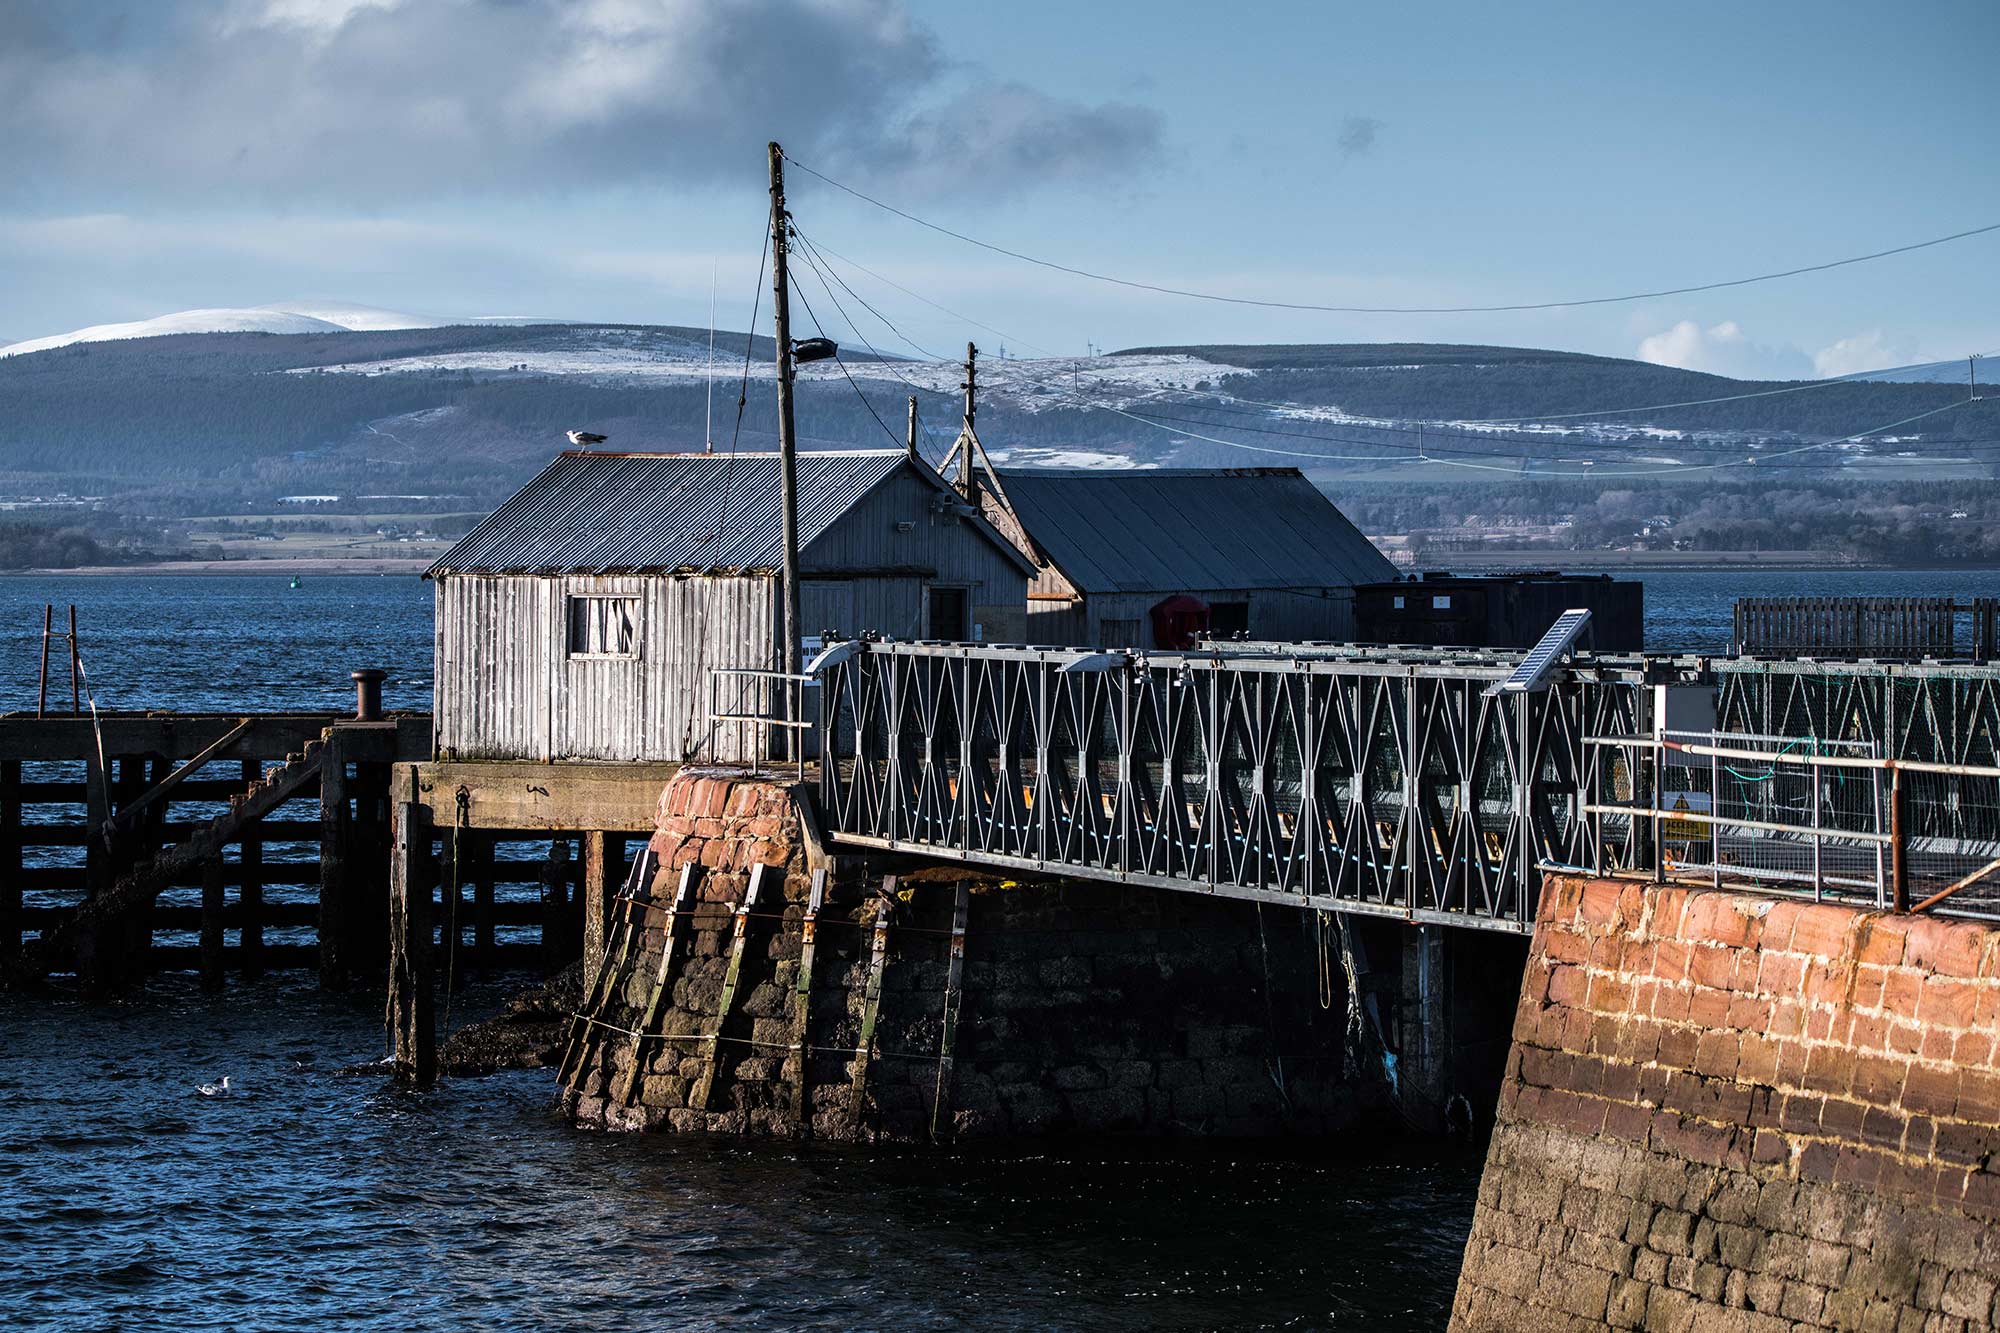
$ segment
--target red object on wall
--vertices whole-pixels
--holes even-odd
[[[1209,628],[1209,605],[1190,595],[1176,593],[1153,606],[1150,611],[1154,642],[1158,648],[1166,650],[1185,650],[1195,647],[1199,636]]]

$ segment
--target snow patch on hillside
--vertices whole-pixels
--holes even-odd
[[[262,311],[294,314],[323,321],[349,331],[383,331],[441,327],[453,321],[370,306],[339,302],[289,302],[277,303],[257,308]]]
[[[57,335],[13,343],[0,348],[0,357],[18,355],[86,342],[107,341],[178,334],[223,332],[318,333],[343,331],[342,326],[326,320],[290,312],[249,309],[219,308],[182,311],[142,321],[97,325]]]
[[[286,302],[251,308],[204,308],[174,312],[145,320],[92,326],[65,333],[0,345],[0,358],[88,342],[119,340],[194,333],[253,332],[283,334],[397,330],[442,327],[458,321],[344,302]]]

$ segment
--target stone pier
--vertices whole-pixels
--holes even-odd
[[[1564,878],[1547,886],[1522,988],[1500,1106],[1452,1320],[1454,1330],[1806,1330],[1972,1330],[2000,1324],[2000,1063],[2000,932],[1985,925],[1707,891]]]
[[[606,940],[606,964],[562,1067],[564,1107],[578,1122],[608,1128],[873,1141],[940,1141],[1082,1133],[1239,1136],[1328,1134],[1369,1116],[1393,1119],[1380,1051],[1362,1040],[1350,1069],[1347,986],[1332,925],[1296,910],[1139,888],[1057,881],[1021,883],[953,867],[890,875],[910,862],[855,863],[814,879],[826,866],[789,788],[744,776],[683,771],[667,786],[651,847],[654,869],[638,901],[620,901]],[[1393,933],[1374,952],[1394,960]]]

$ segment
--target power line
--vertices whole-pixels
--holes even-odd
[[[814,249],[804,236],[797,233],[795,228],[794,235],[804,247],[799,253],[799,257],[819,281],[836,310],[847,325],[876,358],[877,363],[889,369],[891,373],[915,394],[930,392],[912,381],[900,371],[892,361],[879,351],[859,328],[843,306],[827,281],[827,275],[820,264],[815,261]],[[850,294],[901,338],[913,347],[917,345],[902,334],[864,300],[847,288]],[[916,421],[934,447],[938,442],[937,433],[933,430],[928,421],[919,414]],[[843,374],[847,374],[844,361],[840,361]],[[836,282],[840,281],[836,273],[833,278]],[[841,287],[846,288],[846,283],[840,282]],[[851,385],[855,382],[848,376]],[[919,352],[924,350],[918,347]]]
[[[1580,419],[1589,417],[1620,416],[1778,396],[1846,384],[1871,382],[1863,377],[1949,365],[1956,359],[1914,363],[1761,391],[1665,403],[1564,413],[1542,413],[1490,418],[1459,418],[1450,423],[1423,423],[1423,428],[1467,439],[1483,438],[1473,432],[1450,432],[1450,425],[1503,425]],[[932,308],[1008,340],[1046,354],[1051,361],[1062,359],[1034,345],[933,301],[883,275],[816,242],[807,241],[814,253],[823,257],[828,255]],[[865,306],[902,341],[925,356],[942,363],[946,360],[910,338],[835,273],[833,279]],[[1209,389],[1208,396],[1266,411],[1280,412],[1299,408],[1299,404],[1273,403]],[[1366,429],[1407,432],[1413,427],[1393,424],[1367,425]],[[1108,367],[1079,368],[1072,366],[1071,375],[1110,373]],[[1553,445],[1574,444],[1589,448],[1585,441],[1536,441]],[[1696,440],[1683,447],[1719,448],[1724,446],[1703,446]],[[1220,371],[1246,369],[1217,364]],[[1204,410],[1225,411],[1219,406],[1203,405]],[[1615,442],[1601,441],[1597,447],[1605,447]],[[1999,353],[1979,353],[1983,357]]]
[[[1025,339],[1021,339],[942,305],[913,291],[824,245],[814,243],[815,250],[840,261],[931,308],[1003,339],[1042,353],[1052,359],[1059,359],[1056,354]]]
[[[905,441],[891,430],[855,381],[837,352],[832,358],[849,385],[871,415],[897,448],[903,448]],[[793,290],[799,297],[814,325],[816,331],[823,339],[826,333],[802,288],[794,284]]]
[[[1678,463],[1650,469],[1541,471],[1531,474],[1523,473],[1521,463],[1489,464],[1426,455],[1398,459],[1372,455],[1346,455],[1258,446],[1179,428],[1124,409],[1084,400],[1086,406],[1110,412],[1173,434],[1244,451],[1328,461],[1358,461],[1407,465],[1428,462],[1446,466],[1512,474],[1527,480],[1554,477],[1616,477],[1681,476],[1698,472],[1767,465],[1772,460],[1851,443],[1891,431],[1964,405],[1971,400],[1960,400],[1850,435],[1742,459],[1701,464]],[[1463,454],[1471,451],[1441,450],[1433,452]],[[1412,448],[1416,446],[1385,445],[1375,447]],[[1074,397],[1058,387],[1059,395]]]
[[[2000,222],[1866,254],[1741,278],[1604,297],[1506,304],[1432,307],[1366,307],[1275,301],[1178,288],[1109,275],[1034,256],[975,238],[918,216],[833,179],[786,154],[793,165],[829,185],[875,207],[953,239],[1027,263],[1087,279],[1155,293],[1228,304],[1325,313],[1398,314],[1450,314],[1522,312],[1613,304],[1732,288],[1844,267],[1902,254],[2000,230]]]
[[[1166,432],[1226,447],[1244,451],[1325,461],[1355,461],[1381,463],[1386,462],[1401,465],[1430,461],[1436,462],[1440,465],[1508,473],[1523,477],[1520,463],[1512,463],[1505,465],[1487,464],[1443,458],[1429,458],[1427,449],[1420,457],[1399,459],[1385,459],[1380,454],[1360,455],[1347,455],[1329,454],[1313,451],[1289,450],[1248,444],[1179,428],[1126,409],[1082,398],[1081,394],[1056,385],[1054,390],[1058,396],[1074,402],[1080,402],[1085,407],[1109,412],[1153,427]],[[1808,444],[1744,459],[1701,464],[1692,464],[1679,462],[1661,467],[1645,469],[1552,471],[1546,470],[1533,474],[1536,478],[1549,477],[1622,477],[1673,476],[1687,475],[1691,473],[1749,466],[1768,465],[1771,460],[1854,442],[1923,420],[1975,400],[1967,398],[1903,418],[1897,421],[1842,437]],[[1029,375],[1017,363],[1008,367],[1017,381],[1026,380],[1031,383],[1040,383],[1047,387],[1048,383]],[[1415,446],[1356,441],[1342,441],[1378,449],[1387,448],[1400,448],[1409,449]],[[1438,450],[1439,453],[1470,454],[1469,450]],[[920,300],[924,300],[900,285],[898,289]],[[922,347],[905,337],[904,341],[921,351]],[[799,165],[810,174],[819,175],[810,168]],[[1491,453],[1480,455],[1474,453],[1473,457],[1493,457]],[[1334,442],[1330,437],[1311,436],[1307,438],[1319,438]],[[887,281],[878,274],[871,274],[880,280]],[[854,385],[852,377],[848,376],[850,385]],[[2000,224],[1988,229],[2000,229]],[[854,386],[858,396],[860,392],[858,386]],[[846,369],[843,364],[842,369],[845,375]],[[1815,385],[1798,387],[1820,387]],[[1237,400],[1248,402],[1255,400]]]

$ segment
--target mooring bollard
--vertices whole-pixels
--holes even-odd
[[[382,670],[373,668],[352,671],[351,676],[356,686],[356,721],[375,722],[382,719],[382,685],[387,674]]]

